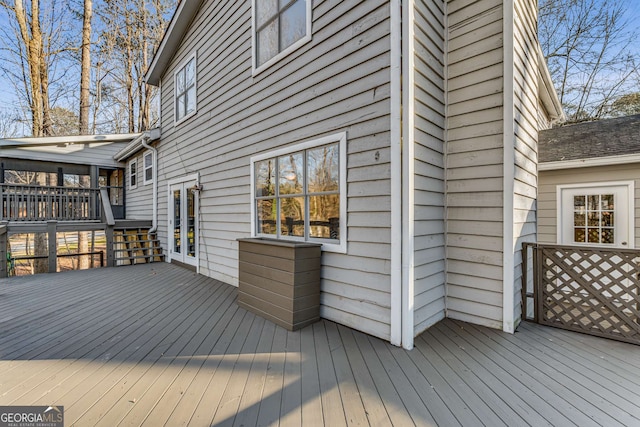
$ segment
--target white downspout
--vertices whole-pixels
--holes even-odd
[[[152,152],[153,179],[152,186],[153,197],[152,202],[152,226],[148,233],[156,233],[158,226],[158,211],[157,207],[158,189],[158,178],[157,155],[157,149],[149,145],[148,142],[150,138],[149,134],[145,132],[141,140],[142,146],[148,149]]]
[[[390,278],[390,343],[397,346],[403,345],[402,338],[402,98],[401,82],[402,76],[402,8],[401,0],[391,0],[390,5],[390,63],[390,101],[391,105],[390,120],[391,139],[390,144],[390,160],[391,174],[390,178],[391,216],[391,248],[390,261],[391,265]]]

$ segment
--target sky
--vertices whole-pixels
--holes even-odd
[[[0,74],[0,113],[12,112],[20,108],[20,104],[16,95],[15,96],[13,85],[7,81],[5,77]],[[629,21],[635,26],[636,31],[640,37],[640,0],[628,0],[627,2],[628,14]],[[7,28],[8,25],[6,12],[1,10],[0,11],[0,28]],[[0,47],[0,65],[5,65],[1,63],[3,62],[6,64],[5,54]],[[637,44],[637,54],[640,58],[640,39]],[[67,0],[53,0],[62,2]]]

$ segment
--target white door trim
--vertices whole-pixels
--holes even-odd
[[[173,251],[173,239],[174,235],[172,222],[173,216],[173,204],[172,187],[178,185],[189,183],[199,184],[199,174],[196,173],[173,179],[168,181],[167,186],[167,246],[168,252],[167,260],[169,263],[173,259],[191,265],[195,266],[198,273],[200,268],[199,257],[199,233],[200,229],[199,206],[200,201],[198,192],[196,192],[194,200],[195,206],[194,230],[195,236],[195,257],[188,257],[183,254],[179,257],[172,257]],[[184,186],[183,189],[188,190]],[[180,206],[186,206],[185,204]]]
[[[563,211],[564,207],[562,201],[562,196],[563,190],[578,189],[601,189],[615,187],[626,187],[627,191],[627,205],[626,209],[627,217],[628,237],[627,244],[624,248],[634,249],[635,245],[635,181],[611,181],[609,182],[601,182],[557,185],[556,190],[556,212],[557,244],[562,244],[564,231],[563,224]]]

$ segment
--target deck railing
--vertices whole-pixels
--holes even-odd
[[[38,221],[57,220],[61,221],[74,220],[99,220],[101,215],[100,208],[100,190],[93,188],[83,188],[27,185],[5,184],[0,184],[1,209],[0,214],[0,220],[17,221]]]

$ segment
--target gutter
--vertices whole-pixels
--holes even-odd
[[[64,146],[78,144],[78,145],[87,144],[100,144],[122,142],[128,142],[136,139],[140,137],[141,133],[132,133],[128,134],[87,135],[73,136],[32,137],[0,139],[0,148],[18,148],[48,146]]]
[[[537,54],[539,77],[539,88],[538,93],[544,106],[549,113],[553,123],[561,123],[566,121],[566,116],[563,110],[562,105],[555,88],[540,44],[538,42],[537,47]]]
[[[558,170],[580,168],[586,167],[605,166],[624,164],[640,163],[640,154],[627,154],[623,155],[587,158],[579,159],[547,162],[539,163],[538,170],[541,171]]]
[[[114,155],[113,157],[116,161],[121,162],[125,161],[127,159],[137,151],[143,147],[142,140],[146,135],[150,141],[154,141],[160,138],[160,128],[155,128],[137,135],[128,145]]]

